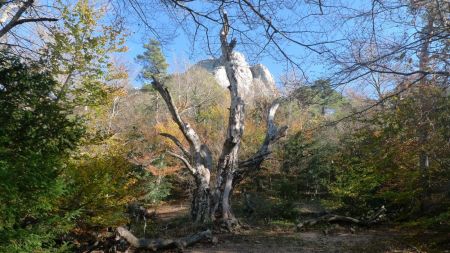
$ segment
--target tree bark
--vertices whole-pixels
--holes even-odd
[[[196,184],[196,188],[193,197],[191,207],[191,217],[194,222],[199,223],[205,222],[210,220],[210,190],[209,181],[204,180],[200,177],[195,177]]]
[[[218,165],[218,176],[216,182],[216,190],[214,196],[214,206],[212,213],[216,223],[225,225],[228,230],[232,230],[237,225],[237,221],[234,216],[231,207],[231,197],[233,189],[233,183],[234,173],[238,167],[238,155],[241,139],[244,131],[245,105],[239,94],[237,72],[238,74],[238,66],[234,63],[233,54],[233,49],[237,41],[233,40],[229,43],[227,39],[229,28],[227,13],[223,13],[223,26],[220,35],[222,54],[222,59],[230,85],[228,88],[230,92],[231,101],[226,138],[223,145],[222,152],[219,158]]]
[[[231,99],[230,111],[229,115],[227,133],[226,137],[218,163],[218,176],[216,180],[216,187],[213,198],[214,205],[212,211],[213,216],[217,224],[229,230],[233,230],[239,224],[233,213],[231,203],[231,198],[233,190],[242,179],[250,174],[250,171],[257,172],[265,158],[271,153],[270,148],[271,144],[277,140],[285,134],[287,127],[277,128],[274,122],[275,114],[279,105],[278,102],[273,103],[269,111],[267,119],[267,130],[266,137],[262,145],[256,154],[244,162],[239,163],[239,150],[241,141],[244,131],[244,123],[245,115],[244,102],[239,93],[239,67],[234,60],[233,50],[237,42],[234,38],[229,43],[227,38],[229,29],[227,14],[224,11],[222,14],[223,26],[221,30],[220,37],[222,53],[222,59],[230,85],[229,88]]]

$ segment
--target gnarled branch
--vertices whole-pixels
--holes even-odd
[[[239,163],[240,168],[249,167],[259,167],[260,165],[266,157],[268,155],[272,152],[270,149],[272,144],[278,140],[286,135],[287,130],[288,126],[285,126],[278,128],[275,123],[274,120],[276,112],[279,106],[279,102],[275,101],[271,106],[268,113],[267,120],[267,126],[266,135],[264,140],[261,146],[257,152],[253,156],[246,160]]]
[[[268,113],[267,118],[267,126],[266,135],[264,140],[261,146],[257,152],[252,156],[246,160],[239,163],[239,169],[235,171],[235,179],[234,184],[238,183],[242,180],[244,176],[250,172],[249,168],[254,170],[252,171],[257,171],[260,167],[262,163],[271,152],[271,145],[278,140],[286,135],[288,127],[286,126],[278,128],[275,123],[274,120],[277,110],[279,106],[279,101],[275,101],[271,106]]]
[[[153,77],[153,84],[156,89],[164,100],[168,108],[173,119],[189,143],[191,148],[196,152],[200,152],[201,144],[200,139],[195,131],[189,124],[184,122],[179,114],[178,110],[174,103],[170,93],[167,87],[154,76]]]
[[[32,18],[20,19],[16,21],[14,25],[19,25],[24,23],[37,22],[55,22],[59,20],[56,18],[42,17],[38,17],[40,18]]]

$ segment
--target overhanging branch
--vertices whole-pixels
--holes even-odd
[[[22,6],[19,7],[19,8],[9,22],[4,26],[0,29],[0,38],[7,34],[8,32],[16,26],[26,23],[41,22],[54,22],[59,20],[56,18],[44,17],[26,18],[20,19],[23,14],[33,5],[34,1],[35,0],[27,0],[29,1],[24,2]]]
[[[39,22],[55,22],[59,20],[56,18],[51,18],[43,17],[41,18],[33,18],[21,19],[15,22],[15,25],[24,24],[22,23]]]
[[[22,15],[34,2],[34,0],[28,0],[20,7],[19,8],[15,14],[7,24],[1,29],[0,30],[0,38],[2,37],[18,24],[17,23],[19,19]]]

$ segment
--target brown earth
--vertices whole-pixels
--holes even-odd
[[[214,252],[221,253],[244,252],[298,252],[309,253],[330,252],[334,253],[343,252],[358,253],[405,252],[424,252],[403,240],[404,236],[402,231],[380,227],[373,229],[351,229],[339,226],[333,226],[325,228],[299,232],[295,231],[293,227],[272,225],[262,225],[247,228],[233,234],[227,233],[215,234],[218,240],[214,243],[210,242],[202,242],[184,250],[184,252],[199,253],[210,253]],[[159,207],[155,209],[157,216],[155,223],[158,232],[151,236],[170,238],[182,236],[195,232],[194,230],[200,228],[193,228],[185,224],[188,219],[188,204],[170,203]],[[167,252],[177,252],[173,250]]]

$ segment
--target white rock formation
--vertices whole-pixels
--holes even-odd
[[[238,78],[238,87],[239,91],[246,102],[246,103],[250,103],[260,98],[265,99],[272,99],[278,96],[278,92],[275,85],[275,82],[268,68],[261,64],[258,64],[254,66],[249,66],[243,54],[238,52],[234,52],[233,55],[232,63],[238,66],[239,75]],[[207,60],[203,60],[194,65],[194,67],[199,67],[205,69],[214,76],[219,85],[226,88],[230,85],[223,65],[221,59],[209,59]]]

